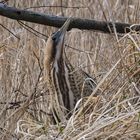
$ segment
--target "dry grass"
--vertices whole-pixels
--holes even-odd
[[[1,27],[0,30],[0,83],[0,139],[6,140],[17,139],[23,140],[32,139],[40,140],[53,139],[63,140],[64,139],[80,140],[105,139],[112,140],[121,139],[123,140],[140,139],[140,37],[138,33],[134,32],[119,36],[117,35],[110,35],[88,31],[82,31],[74,29],[68,33],[66,40],[66,44],[69,44],[72,48],[66,48],[67,55],[73,65],[77,68],[82,68],[93,76],[97,76],[98,84],[93,94],[100,88],[102,92],[97,98],[90,96],[86,101],[81,108],[78,108],[67,122],[56,125],[51,125],[47,120],[47,114],[48,100],[47,95],[49,94],[43,78],[43,49],[45,45],[44,37],[37,37],[22,27],[15,21],[0,16],[0,24],[4,25],[20,38],[20,40],[18,40],[11,34]],[[50,14],[60,15],[102,20],[127,22],[132,23],[139,23],[140,13],[139,15],[140,4],[139,0],[132,1],[128,0],[124,1],[120,0],[100,0],[101,5],[99,4],[99,0],[74,0],[76,1],[69,0],[62,3],[67,6],[73,6],[86,7],[84,8],[76,8],[72,9],[68,8],[45,8],[33,9],[33,10]],[[23,0],[19,1],[10,0],[9,5],[24,8],[42,5],[60,5],[62,0],[48,1],[43,0],[25,1]],[[47,27],[30,23],[26,23],[36,30],[47,35],[51,34],[54,28]],[[81,102],[80,100],[77,105]]]

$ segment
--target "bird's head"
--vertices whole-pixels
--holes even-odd
[[[69,19],[71,18],[67,19],[63,26],[56,32],[51,35],[48,39],[46,45],[44,54],[45,60],[47,62],[44,62],[49,64],[55,61],[59,61],[63,56],[64,48],[64,40],[67,29],[68,30],[70,23],[71,20]]]

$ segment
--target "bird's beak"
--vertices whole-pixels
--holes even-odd
[[[58,60],[62,57],[63,57],[64,47],[64,40],[66,32],[68,29],[70,24],[71,18],[68,18],[64,24],[56,33],[52,35],[52,39],[54,42],[53,46],[54,46],[56,51],[55,55],[55,59]]]
[[[61,34],[65,34],[69,27],[71,20],[71,18],[68,18],[64,24],[59,30],[60,33],[61,31]]]
[[[64,40],[65,35],[67,30],[68,30],[70,24],[71,18],[68,18],[62,27],[54,34],[53,34],[52,38],[56,38],[54,39],[57,40],[58,43],[60,40]]]

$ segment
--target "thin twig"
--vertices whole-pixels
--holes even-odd
[[[38,31],[37,31],[31,27],[24,23],[20,21],[18,21],[19,24],[27,30],[36,36],[40,38],[40,36],[36,34],[35,33],[35,32],[47,38],[48,38],[47,35],[43,34]],[[29,31],[29,29],[30,29],[30,30]],[[32,31],[31,32],[31,30],[32,30]]]
[[[11,31],[6,27],[4,25],[0,24],[4,29],[5,29],[11,34],[19,40],[21,39],[18,37]]]
[[[86,7],[70,6],[71,7],[67,6],[62,5],[58,6],[52,5],[54,6],[50,5],[45,5],[43,6],[38,6],[30,7],[23,9],[26,10],[36,8],[43,8],[47,7],[52,8],[63,8],[68,9],[66,8],[71,9],[75,9],[88,8]]]

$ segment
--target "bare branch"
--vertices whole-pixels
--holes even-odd
[[[67,18],[67,17],[56,16],[52,15],[48,15],[43,13],[39,13],[31,11],[23,10],[12,7],[10,7],[2,3],[0,3],[0,15],[3,16],[16,20],[21,20],[36,23],[50,26],[57,27],[61,27],[64,23]],[[100,31],[106,33],[113,33],[114,31],[114,29],[113,24],[116,28],[116,32],[119,33],[126,33],[130,31],[130,27],[133,25],[126,23],[122,23],[116,22],[116,23],[100,21],[92,20],[88,19],[72,18],[72,21],[70,25],[69,30],[73,28],[76,28],[84,30],[91,30]],[[135,30],[136,31],[140,31],[140,25],[134,25],[131,29]]]

